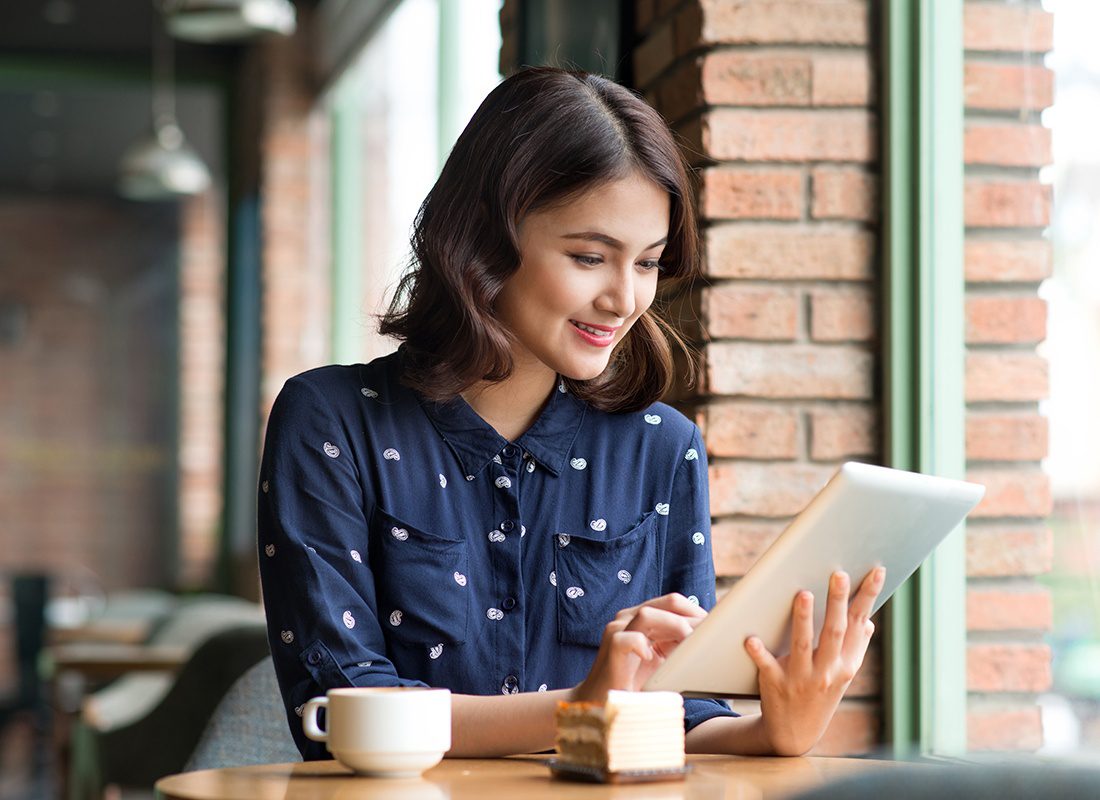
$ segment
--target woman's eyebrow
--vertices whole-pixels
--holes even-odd
[[[562,235],[562,239],[575,239],[599,242],[620,251],[624,249],[623,243],[613,237],[603,233],[595,231],[585,231]],[[651,244],[643,249],[648,250],[667,243],[667,236]]]

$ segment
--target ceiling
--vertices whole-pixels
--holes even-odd
[[[128,146],[151,131],[150,91],[153,27],[159,16],[153,0],[21,0],[6,3],[0,28],[0,158],[0,194],[45,193],[113,193],[118,162]],[[222,149],[225,117],[221,94],[240,53],[240,45],[199,45],[173,41],[177,80],[177,117],[188,141],[199,152],[217,179],[225,170]]]

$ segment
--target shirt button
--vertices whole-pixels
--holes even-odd
[[[518,686],[518,681],[517,677],[513,675],[510,675],[505,678],[503,685],[503,688],[509,692],[513,692]]]
[[[503,532],[507,533],[512,531],[515,526],[513,521],[509,520],[506,520],[501,523],[500,528]]]
[[[516,451],[515,447],[511,445],[506,445],[502,452],[503,457],[507,458],[511,458],[515,455]]]
[[[516,606],[516,602],[515,598],[511,597],[506,597],[502,602],[502,608],[506,610],[512,610]]]
[[[315,666],[319,664],[322,660],[322,656],[320,652],[316,651],[312,651],[307,655],[307,660],[309,664]]]

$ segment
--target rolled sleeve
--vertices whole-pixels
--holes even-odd
[[[364,492],[354,459],[352,439],[318,391],[307,383],[292,378],[274,403],[267,430],[258,497],[258,542],[261,581],[272,654],[292,733],[304,759],[327,757],[324,745],[307,739],[301,730],[300,708],[309,699],[336,687],[425,685],[421,682],[401,679],[386,655],[385,641],[378,621],[374,583],[370,567]]]

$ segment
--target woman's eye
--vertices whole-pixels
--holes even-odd
[[[603,259],[601,257],[588,255],[574,254],[571,257],[580,264],[587,266],[596,266],[602,263]]]
[[[648,271],[656,269],[660,271],[661,267],[659,260],[647,260],[645,261],[639,262],[639,266],[645,270]]]

